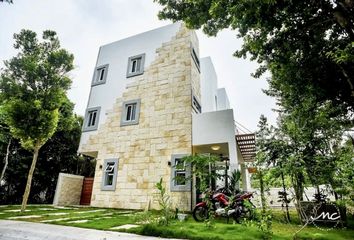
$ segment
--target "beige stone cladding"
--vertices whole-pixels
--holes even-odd
[[[84,177],[82,176],[75,175],[63,173],[60,173],[58,179],[54,198],[53,203],[53,205],[59,205],[63,206],[68,205],[78,205],[80,204],[80,200],[83,182]]]
[[[171,168],[168,163],[171,159],[171,154],[191,154],[192,111],[191,102],[192,89],[200,97],[199,75],[191,57],[191,45],[198,51],[197,39],[195,33],[182,26],[173,38],[156,50],[156,57],[150,66],[145,66],[145,71],[143,75],[135,76],[133,83],[128,85],[122,97],[117,99],[112,109],[106,112],[107,118],[106,122],[101,125],[97,134],[91,135],[87,143],[82,146],[81,152],[98,152],[91,205],[99,207],[108,207],[133,209],[158,208],[157,193],[155,184],[162,178],[174,205],[185,210],[189,210],[191,205],[191,192],[170,192]],[[115,191],[101,191],[101,184],[103,171],[102,167],[104,159],[119,158],[117,182]],[[123,102],[135,99],[141,99],[139,125],[120,126]]]

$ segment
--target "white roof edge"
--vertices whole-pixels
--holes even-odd
[[[182,22],[177,22],[173,23],[157,28],[140,33],[133,35],[130,36],[116,41],[102,45],[100,46],[102,47],[118,43],[124,41],[126,41],[132,38],[139,37],[137,36],[142,36],[146,34],[151,34],[152,32],[156,32],[165,30],[166,29],[175,27],[179,26],[178,29],[182,24]]]

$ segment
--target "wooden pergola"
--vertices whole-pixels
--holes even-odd
[[[244,162],[253,162],[255,159],[256,154],[255,139],[255,134],[253,133],[251,134],[240,134],[236,135],[236,139],[237,145],[240,151],[243,158]]]

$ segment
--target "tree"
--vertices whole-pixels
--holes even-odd
[[[15,43],[14,47],[20,51],[16,56],[5,62],[5,68],[1,75],[0,83],[1,97],[3,102],[2,109],[6,123],[9,127],[13,137],[19,139],[22,147],[33,152],[33,157],[31,166],[29,171],[21,208],[21,212],[25,210],[28,198],[30,192],[32,179],[40,149],[55,132],[57,128],[59,117],[59,110],[66,98],[66,92],[71,84],[71,80],[66,74],[73,69],[73,55],[69,53],[64,49],[60,48],[60,44],[55,32],[48,30],[43,32],[43,41],[39,42],[35,32],[28,30],[23,30],[18,34],[14,34]]]
[[[82,118],[73,114],[73,103],[63,105],[59,110],[60,115],[57,132],[43,145],[36,165],[36,169],[33,176],[31,191],[28,201],[34,203],[43,203],[50,204],[53,202],[58,176],[60,172],[72,174],[76,174],[88,177],[92,177],[94,174],[95,163],[92,158],[81,156],[77,154],[81,134]],[[26,184],[26,176],[32,160],[30,152],[22,148],[18,140],[14,139],[11,144],[8,168],[4,177],[3,183],[0,187],[0,204],[19,204]],[[0,146],[5,152],[0,152],[0,159],[4,158],[7,144],[6,142],[0,142]],[[72,119],[69,126],[67,119]]]
[[[1,145],[6,145],[6,153],[4,157],[4,165],[1,172],[0,179],[0,187],[1,185],[8,165],[8,161],[10,153],[10,150],[12,139],[11,135],[8,128],[4,123],[3,119],[0,119],[0,141]],[[1,118],[1,113],[0,116]]]
[[[243,1],[213,0],[200,1],[196,0],[185,1],[173,0],[154,0],[164,7],[158,16],[162,19],[183,20],[189,28],[201,28],[209,35],[215,35],[222,29],[229,28],[238,30],[238,37],[243,38],[244,43],[241,49],[234,54],[238,57],[246,57],[249,53],[252,60],[256,60],[261,65],[254,75],[258,77],[268,69],[273,76],[269,79],[270,89],[267,93],[278,98],[281,106],[292,105],[295,101],[300,102],[311,92],[316,102],[325,102],[329,100],[341,105],[348,111],[353,111],[354,105],[354,0],[346,0],[294,1],[258,0]],[[310,91],[302,91],[306,88]]]

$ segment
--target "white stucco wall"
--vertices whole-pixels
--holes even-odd
[[[225,88],[218,88],[217,75],[211,59],[210,57],[205,57],[200,60],[201,64],[201,96],[202,112],[210,112],[220,110],[230,109],[230,104]]]
[[[209,144],[222,143],[227,142],[229,147],[230,169],[231,170],[238,168],[238,162],[236,148],[235,131],[233,109],[229,109],[227,110],[217,111],[204,113],[200,114],[194,114],[192,117],[192,145],[202,145]]]
[[[231,109],[230,108],[230,104],[225,88],[218,88],[217,91],[217,97],[218,101],[217,106],[217,110]]]
[[[207,112],[216,111],[217,107],[216,105],[217,91],[217,77],[212,61],[210,57],[207,57],[200,59],[201,67],[201,75],[200,79],[201,83],[200,82],[201,88],[201,96],[202,112]]]
[[[92,76],[94,74],[96,67],[107,64],[109,64],[107,76],[105,84],[98,85],[91,87],[91,90],[88,101],[87,108],[97,107],[101,107],[98,129],[105,121],[106,119],[106,111],[111,109],[117,98],[121,97],[127,85],[133,81],[133,78],[126,78],[129,57],[145,53],[145,61],[144,68],[147,68],[155,58],[157,48],[161,47],[162,43],[170,41],[172,37],[176,34],[182,23],[176,23],[167,26],[146,32],[121,40],[102,46],[101,46],[99,51],[96,65],[92,69]],[[96,133],[97,131],[83,132],[81,138],[80,145],[86,143],[89,137],[92,133]],[[86,80],[92,82],[92,78]]]

